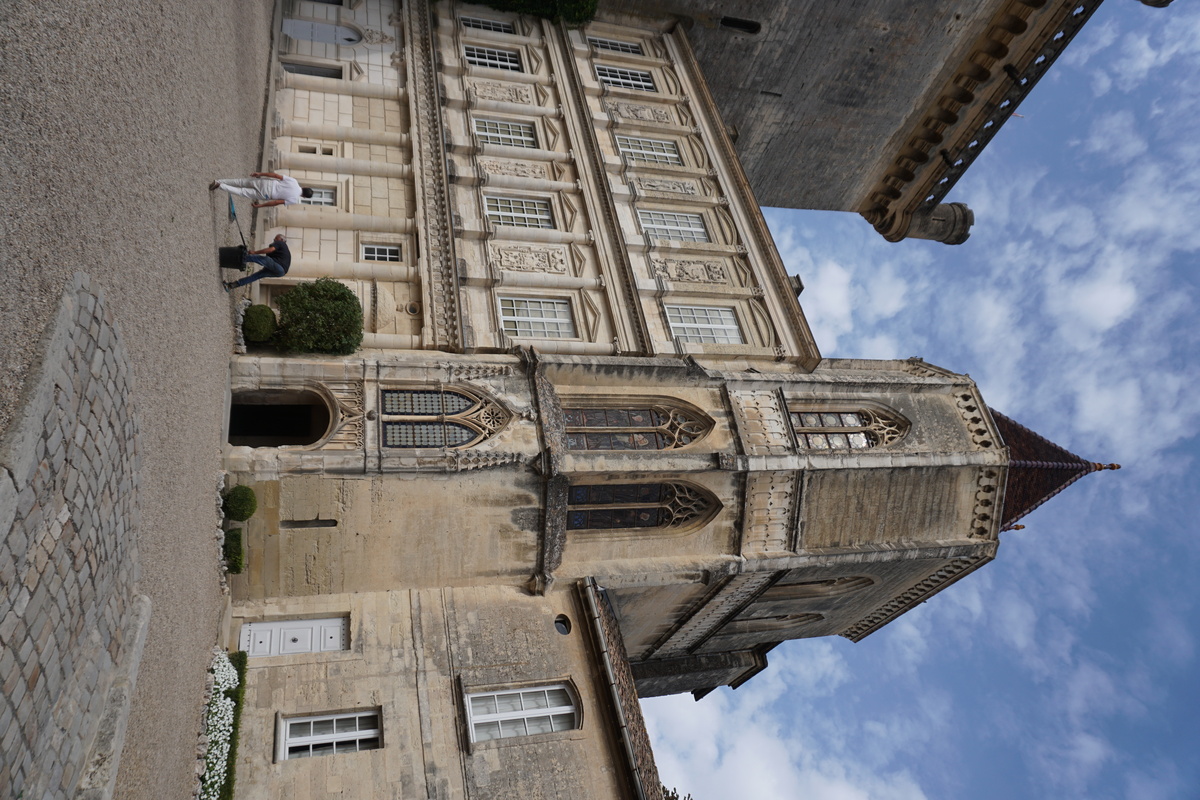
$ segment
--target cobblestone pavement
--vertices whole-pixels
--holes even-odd
[[[150,599],[152,612],[132,699],[114,795],[124,800],[188,798],[195,785],[195,752],[205,681],[221,610],[215,500],[232,339],[230,298],[220,288],[215,248],[238,240],[225,218],[224,201],[205,190],[214,177],[249,173],[258,167],[273,0],[54,0],[6,0],[0,22],[0,182],[6,209],[0,217],[0,342],[0,436],[12,431],[41,372],[40,345],[76,272],[86,273],[119,332],[127,361],[107,399],[133,410],[139,430],[137,484],[139,592]],[[61,786],[68,767],[56,774],[49,752],[61,759],[67,739],[83,732],[67,709],[74,703],[84,712],[104,693],[106,659],[122,662],[126,654],[104,650],[102,623],[119,619],[121,608],[96,605],[76,577],[71,542],[83,540],[73,505],[67,519],[42,508],[42,541],[17,542],[48,589],[35,600],[36,585],[19,614],[27,629],[11,662],[0,660],[0,678],[12,720],[0,719],[0,764],[22,770],[28,786]],[[111,589],[132,576],[133,562],[96,541],[94,575]],[[38,691],[54,697],[46,740],[16,716]],[[111,496],[93,495],[96,526],[114,532],[123,494],[115,484]],[[65,465],[66,477],[46,466],[41,483],[77,492],[84,479]],[[15,554],[0,558],[0,589],[10,597],[18,579]],[[118,437],[94,439],[87,424],[80,450],[113,451]],[[32,659],[38,645],[61,660],[58,677]],[[25,800],[68,796],[52,787],[39,796],[25,790]],[[50,741],[50,750],[25,756],[38,741]],[[58,591],[68,593],[68,609],[55,606]],[[79,619],[85,619],[84,631],[70,643]],[[82,752],[71,744],[70,760]]]
[[[10,588],[0,600],[0,664],[4,699],[0,709],[0,753],[0,797],[73,795],[119,664],[136,657],[137,631],[129,628],[139,570],[137,548],[139,464],[136,421],[129,405],[131,369],[109,311],[80,274],[65,295],[42,365],[43,379],[26,404],[24,416],[6,438],[0,478],[0,509],[15,513],[0,521],[0,583]]]

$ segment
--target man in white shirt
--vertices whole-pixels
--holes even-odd
[[[270,172],[260,173],[255,171],[250,178],[238,179],[219,179],[210,183],[209,190],[213,191],[219,188],[231,193],[252,199],[254,208],[258,208],[298,203],[302,197],[309,198],[313,196],[313,190],[309,188],[302,188],[295,179],[278,173]]]

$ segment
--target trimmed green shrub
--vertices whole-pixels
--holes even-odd
[[[244,701],[248,655],[244,650],[228,654],[229,661],[238,673],[238,683],[237,687],[225,691],[225,695],[234,701],[234,710],[225,780],[219,796],[221,800],[233,800],[240,722],[240,718]]]
[[[226,518],[236,521],[246,521],[257,511],[257,499],[253,489],[247,486],[235,486],[224,493],[223,502],[223,510]]]
[[[300,283],[280,298],[280,321],[276,340],[284,349],[294,352],[307,352],[346,355],[353,353],[363,341],[363,312],[357,297],[344,285],[329,278],[321,278],[316,281]]]
[[[598,0],[485,0],[484,4],[496,10],[535,16],[553,20],[561,20],[569,25],[578,26],[591,21],[596,13]]]
[[[242,533],[242,528],[231,528],[225,532],[223,547],[223,556],[226,562],[228,572],[232,574],[239,574],[244,571],[245,561]]]
[[[256,343],[269,342],[276,332],[278,324],[275,312],[268,306],[260,304],[249,306],[244,315],[242,326],[244,338],[248,342]]]

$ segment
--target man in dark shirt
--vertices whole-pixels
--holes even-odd
[[[267,277],[281,277],[287,273],[290,266],[291,256],[283,234],[277,234],[269,247],[247,253],[245,261],[260,264],[262,269],[235,282],[222,282],[227,292],[237,287],[242,286]]]

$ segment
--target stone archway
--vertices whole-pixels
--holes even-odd
[[[318,392],[306,389],[234,390],[230,409],[229,444],[237,446],[263,447],[305,446],[314,444],[327,436],[331,429],[332,416],[329,404]]]

